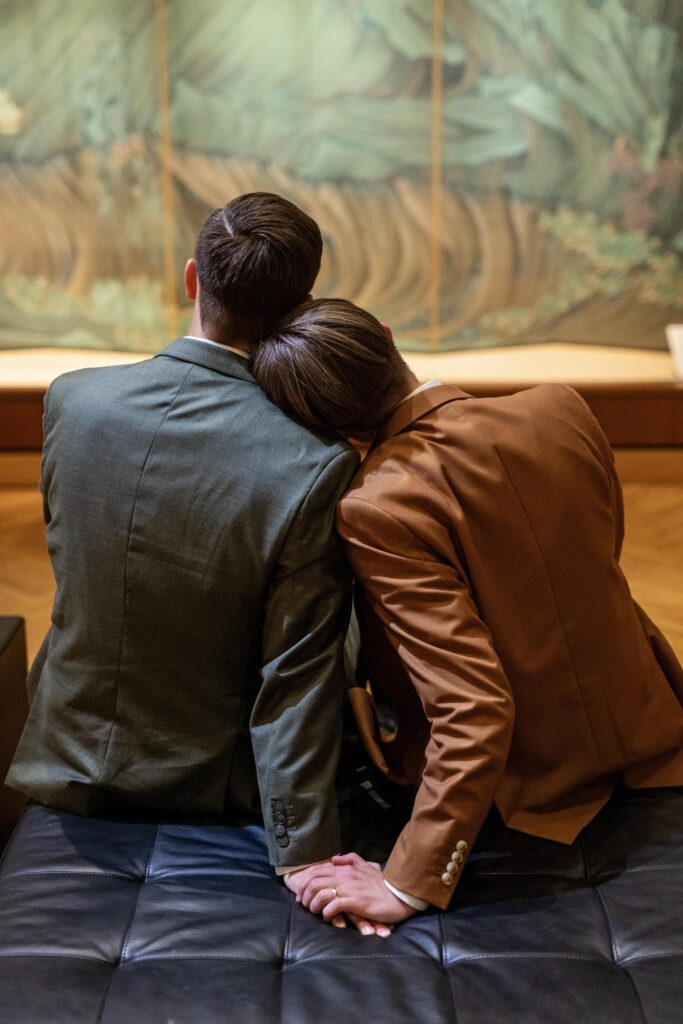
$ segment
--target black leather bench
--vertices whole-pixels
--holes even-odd
[[[3,783],[26,719],[28,704],[26,681],[27,673],[25,628],[23,619],[16,616],[0,616],[0,851],[4,845],[21,811],[24,802],[19,793],[6,787]]]
[[[449,913],[420,915],[398,927],[388,940],[335,930],[296,905],[269,867],[261,828],[89,821],[34,805],[27,809],[7,849],[0,871],[0,1023],[7,1024],[363,1024],[672,1024],[683,1021],[683,790],[619,792],[571,848],[535,839],[502,828],[473,851]]]

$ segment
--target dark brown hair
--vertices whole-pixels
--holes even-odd
[[[230,201],[223,209],[215,210],[204,223],[197,240],[195,254],[200,289],[199,300],[201,321],[205,330],[210,330],[214,340],[228,342],[232,337],[253,342],[276,319],[305,300],[319,271],[322,251],[322,237],[317,223],[291,202],[275,194],[257,192],[242,195]]]
[[[322,299],[305,303],[278,322],[271,333],[253,347],[251,359],[252,371],[265,394],[288,415],[319,433],[333,431],[355,436],[371,431],[386,416],[396,401],[396,393],[405,379],[406,367],[390,336],[375,317],[347,301],[338,299]]]

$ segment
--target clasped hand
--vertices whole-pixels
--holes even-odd
[[[416,911],[394,895],[385,885],[380,864],[366,861],[357,854],[351,853],[332,857],[332,859],[287,876],[284,883],[295,894],[297,901],[313,913],[322,914],[324,919],[338,927],[346,927],[345,915],[362,934],[377,934],[386,938],[395,924],[412,916]]]

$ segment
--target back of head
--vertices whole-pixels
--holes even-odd
[[[265,394],[288,415],[317,432],[335,431],[350,436],[360,436],[374,429],[395,404],[397,393],[405,379],[406,367],[389,334],[371,314],[340,298],[308,301],[280,320],[269,335],[261,340],[252,351],[252,371]]]
[[[291,202],[275,194],[256,192],[239,196],[209,216],[199,233],[195,253],[199,290],[200,315],[203,329],[218,341],[228,342],[232,339],[255,341],[278,317],[304,301],[310,292],[320,267],[322,251],[322,237],[316,222]]]

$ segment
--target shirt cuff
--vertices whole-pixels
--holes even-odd
[[[326,863],[329,858],[324,861],[313,862],[305,864],[290,866],[279,866],[274,869],[277,876],[282,877],[303,870],[316,864]]]
[[[417,911],[424,911],[428,909],[430,905],[428,902],[422,899],[403,892],[395,887],[384,878],[384,885],[399,899]]]

